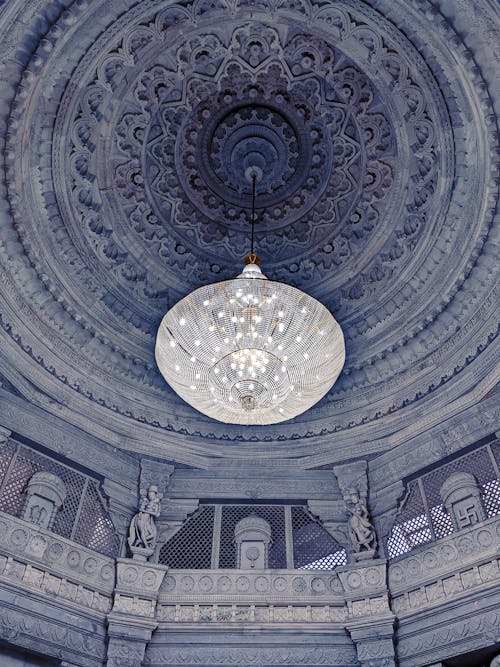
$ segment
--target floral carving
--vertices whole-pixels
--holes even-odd
[[[268,432],[256,440],[295,440],[364,428],[367,423],[403,422],[398,412],[432,394],[444,402],[457,374],[475,386],[489,366],[483,353],[497,334],[487,327],[492,268],[487,239],[493,203],[487,200],[490,166],[487,149],[494,122],[487,88],[474,59],[448,21],[428,21],[426,0],[414,8],[420,36],[413,46],[405,37],[405,19],[385,1],[377,10],[356,4],[268,3],[264,2],[194,3],[167,6],[155,14],[154,3],[125,4],[121,15],[107,27],[90,20],[88,33],[73,33],[86,3],[73,3],[60,16],[55,9],[48,24],[35,24],[30,50],[9,77],[6,172],[10,211],[5,213],[5,268],[2,278],[14,305],[2,317],[0,324],[16,345],[16,357],[42,374],[50,400],[65,403],[74,391],[99,415],[133,424],[213,440],[214,444],[249,440],[253,434],[225,432],[206,422],[175,424],[170,416],[180,405],[158,378],[150,349],[160,313],[193,285],[233,273],[234,248],[244,237],[244,218],[225,224],[203,212],[195,226],[193,216],[198,207],[182,186],[180,194],[189,205],[184,210],[163,181],[165,174],[143,173],[144,154],[123,152],[140,143],[161,106],[184,103],[190,114],[215,81],[216,90],[231,61],[256,79],[278,62],[294,96],[303,85],[303,113],[331,107],[355,118],[354,135],[347,124],[330,137],[329,160],[338,153],[340,168],[335,193],[344,208],[333,205],[330,198],[292,202],[289,211],[298,218],[281,229],[290,236],[281,242],[276,229],[261,247],[274,266],[272,276],[308,289],[337,313],[352,344],[345,375],[307,424],[298,421],[282,433]],[[467,149],[465,132],[471,112],[481,120],[471,130],[481,151],[465,160],[460,157]],[[200,240],[212,233],[217,255],[206,257],[187,234],[188,226]],[[454,243],[464,247],[463,262],[444,269]],[[108,390],[109,379],[132,386],[137,405],[123,392]],[[434,56],[426,62],[425,26],[432,27]],[[116,135],[127,110],[137,127]],[[23,313],[24,322],[37,322],[37,334],[16,322],[15,309]],[[456,56],[451,66],[438,43],[450,44]],[[179,219],[187,224],[175,234],[165,221]],[[291,111],[282,109],[292,128],[298,126]],[[485,199],[485,209],[475,210],[472,201]],[[352,167],[360,155],[364,160],[358,173]],[[334,211],[334,224],[319,224]],[[143,179],[145,197],[135,201]],[[26,21],[36,22],[31,3]],[[332,426],[329,416],[333,408],[339,417]],[[12,46],[25,28],[5,42]],[[451,101],[446,108],[439,88]],[[351,396],[364,396],[362,407]],[[128,187],[130,198],[117,196]],[[20,161],[19,145],[27,146]],[[221,240],[226,227],[231,239]],[[161,194],[152,195],[151,182]]]

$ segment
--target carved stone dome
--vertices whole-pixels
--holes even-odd
[[[432,40],[421,41],[434,6],[424,0],[403,13],[395,2],[275,2],[271,0],[174,3],[157,0],[98,3],[86,0],[71,3],[54,19],[36,22],[25,51],[11,70],[11,95],[1,112],[6,144],[6,189],[9,205],[3,204],[0,253],[3,286],[1,324],[9,353],[4,382],[42,408],[124,448],[190,463],[210,457],[310,457],[311,465],[381,450],[398,443],[398,434],[419,430],[483,398],[494,384],[492,343],[496,335],[494,246],[491,235],[495,188],[492,154],[495,128],[487,82],[449,23],[437,16]],[[314,409],[278,427],[231,427],[206,418],[181,401],[163,381],[154,361],[155,333],[165,310],[198,286],[236,276],[249,245],[250,190],[244,173],[249,159],[264,172],[258,188],[256,243],[265,275],[305,290],[332,310],[345,332],[347,359],[341,379]],[[3,39],[8,39],[10,17],[6,17]]]

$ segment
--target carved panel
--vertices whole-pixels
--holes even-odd
[[[87,549],[69,540],[57,537],[52,534],[19,519],[0,513],[0,551],[8,557],[12,554],[17,560],[25,563],[19,567],[26,568],[28,563],[32,563],[33,567],[45,572],[49,582],[51,576],[56,577],[58,590],[63,581],[76,582],[109,596],[114,586],[114,560]],[[30,569],[28,577],[37,582],[38,572]],[[78,588],[76,584],[67,583],[68,591]],[[14,568],[18,567],[14,562],[8,568]]]

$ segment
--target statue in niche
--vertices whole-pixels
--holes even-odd
[[[144,560],[153,553],[156,545],[158,531],[155,521],[160,515],[160,497],[157,486],[151,485],[148,489],[141,497],[139,506],[139,510],[132,519],[129,530],[128,543],[134,558]]]
[[[346,501],[346,507],[350,515],[348,524],[351,541],[357,556],[354,557],[357,559],[365,557],[369,558],[374,556],[377,544],[377,539],[375,531],[370,520],[365,500],[360,497],[359,492],[355,489],[349,489]]]

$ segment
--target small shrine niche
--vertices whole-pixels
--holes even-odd
[[[268,560],[269,548],[271,541],[271,526],[265,519],[252,515],[242,519],[236,524],[235,529],[236,556],[237,568],[242,569],[266,569],[268,566]]]
[[[448,477],[442,485],[440,490],[440,494],[446,511],[451,519],[454,530],[460,530],[471,526],[487,519],[481,496],[481,490],[476,479],[472,474],[465,472],[457,472]]]
[[[51,530],[55,520],[57,511],[62,507],[67,494],[66,484],[56,475],[52,473],[42,471],[34,474],[28,482],[27,492],[27,497],[22,517],[25,520],[35,524],[47,530]]]

